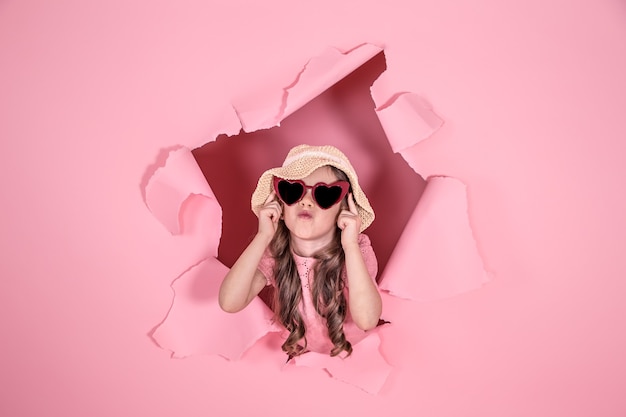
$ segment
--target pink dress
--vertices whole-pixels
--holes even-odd
[[[328,354],[334,346],[328,335],[325,319],[316,312],[312,300],[310,283],[314,281],[314,266],[317,259],[310,257],[304,257],[293,254],[302,286],[302,298],[300,309],[305,325],[305,332],[307,343],[306,350]],[[377,261],[368,235],[360,234],[358,243],[366,266],[370,276],[376,285],[375,279],[377,272]],[[344,324],[344,332],[346,337],[353,345],[363,339],[366,333],[358,328],[352,319],[348,310]],[[275,286],[274,275],[273,271],[275,262],[267,249],[257,268],[266,276],[267,285]],[[344,268],[343,276],[346,284],[344,292],[347,300],[349,290],[347,276]]]

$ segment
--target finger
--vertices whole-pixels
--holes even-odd
[[[270,207],[271,212],[270,216],[273,222],[276,223],[278,222],[281,216],[281,213],[280,206],[276,206],[274,207]]]
[[[337,220],[337,225],[342,231],[345,229],[346,225],[345,217],[342,212]]]
[[[275,202],[271,202],[264,204],[261,208],[259,214],[271,218],[275,217],[280,215],[281,209],[279,205]]]
[[[348,196],[348,204],[349,210],[352,214],[357,215],[358,215],[358,211],[356,205],[353,194],[351,192]]]
[[[275,191],[272,190],[268,196],[264,204],[267,204],[274,200],[276,196]]]
[[[354,224],[356,225],[358,221],[358,217],[346,209],[339,217],[337,223],[339,227],[343,230],[344,230]]]

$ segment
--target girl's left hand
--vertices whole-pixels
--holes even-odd
[[[345,248],[352,244],[358,245],[358,240],[361,224],[361,220],[358,214],[357,208],[352,193],[350,193],[347,198],[348,202],[348,209],[343,209],[338,216],[337,223],[338,227],[342,230],[341,239],[342,246]]]

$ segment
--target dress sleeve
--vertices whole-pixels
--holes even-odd
[[[371,245],[371,242],[368,236],[364,234],[360,234],[358,242],[361,253],[367,269],[370,276],[376,285],[378,285],[376,279],[378,268],[377,258]],[[347,273],[344,267],[343,276],[347,286]]]
[[[274,271],[275,259],[271,255],[268,248],[266,249],[261,259],[257,268],[265,276],[266,280],[266,285],[270,286],[274,286]]]

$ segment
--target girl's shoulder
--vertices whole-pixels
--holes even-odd
[[[375,255],[372,247],[370,238],[366,235],[364,234],[360,234],[358,240],[359,247],[365,259],[370,258],[370,257],[375,259]]]
[[[264,275],[266,279],[266,285],[273,285],[273,272],[275,264],[275,260],[271,254],[269,248],[266,248],[264,252],[257,268]]]
[[[368,235],[361,233],[360,235],[359,233],[358,242],[360,247],[371,246],[371,241]]]
[[[362,255],[366,268],[371,278],[376,282],[376,278],[378,271],[378,264],[376,256],[372,247],[371,242],[368,236],[364,234],[360,234],[358,240],[360,251]],[[347,278],[346,270],[344,268],[344,278]]]

